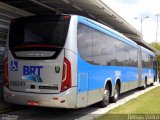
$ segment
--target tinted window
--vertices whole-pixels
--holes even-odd
[[[93,47],[92,42],[92,40],[91,29],[88,27],[82,24],[79,24],[78,27],[78,36],[77,34],[78,42],[78,46],[79,52],[82,58],[83,58],[87,61],[91,63],[93,62],[93,57],[92,48],[93,50],[92,45]]]
[[[115,44],[117,56],[117,65],[124,66],[125,66],[125,61],[126,57],[125,52],[126,49],[125,48],[126,46],[124,45],[126,44],[120,41],[117,41],[115,42],[116,46]]]
[[[138,57],[138,53],[137,49],[131,46],[128,46],[127,48],[129,60],[129,62],[128,66],[137,66],[138,64],[138,60],[137,62]]]
[[[63,39],[64,29],[64,22],[57,22],[59,23],[53,22],[37,22],[39,23],[35,22],[37,23],[29,23],[25,24],[24,33],[24,39],[25,40],[21,39],[20,43],[17,44],[51,44],[56,46],[60,46],[63,47],[64,43],[62,43],[66,40]]]
[[[19,51],[30,51],[34,50],[49,51],[55,51],[56,53],[56,57],[61,50],[57,48],[56,50],[55,47],[63,48],[64,44],[65,44],[66,38],[68,31],[69,23],[70,19],[65,19],[64,16],[34,16],[32,17],[28,17],[20,18],[13,20],[12,20],[10,28],[9,39],[9,47],[15,58],[16,56],[14,53],[14,52]],[[33,47],[31,49],[31,46],[35,46]]]
[[[155,65],[156,67],[155,63],[156,65],[155,60],[153,56],[150,56],[150,67],[152,68],[156,68]]]
[[[106,52],[107,50],[106,45],[105,34],[102,33],[98,31],[93,29],[92,31],[93,41],[93,56],[94,64],[96,64],[105,65],[106,63]]]
[[[68,26],[67,22],[59,17],[56,19],[51,20],[46,18],[47,19],[43,19],[41,18],[37,19],[36,17],[32,17],[31,19],[30,17],[28,18],[15,19],[15,21],[11,23],[10,33],[9,38],[9,43],[10,47],[16,47],[22,45],[39,44],[46,44],[58,46],[63,47],[66,38]]]
[[[156,61],[155,57],[152,56],[147,53],[146,53],[142,51],[142,67],[147,68],[152,68],[156,69]]]
[[[144,52],[142,52],[142,67],[146,68],[149,67],[148,64],[149,60],[148,59],[148,54]]]
[[[107,35],[106,36],[106,48],[107,52],[106,50],[106,56],[107,58],[106,59],[107,65],[116,65],[117,60],[116,56],[117,57],[116,49],[115,48],[115,44],[116,40],[113,38]]]
[[[138,56],[137,49],[123,42],[105,34],[99,31],[89,27],[80,23],[79,22],[78,29],[78,49],[81,56],[81,57],[87,61],[92,64],[115,66],[137,66],[138,61],[137,63]]]

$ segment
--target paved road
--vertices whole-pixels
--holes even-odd
[[[3,116],[9,115],[15,115],[15,118],[18,114],[18,120],[76,120],[74,119],[84,120],[93,119],[93,118],[105,113],[110,110],[120,105],[125,103],[125,102],[138,96],[141,94],[145,93],[145,92],[150,90],[160,85],[155,85],[157,86],[149,87],[145,90],[142,90],[136,89],[121,95],[120,98],[120,99],[117,103],[111,104],[106,108],[99,108],[94,105],[90,106],[86,108],[80,109],[70,109],[72,110],[64,109],[47,108],[35,107],[27,107],[25,106],[21,109],[16,111],[5,113],[5,115],[3,113]],[[2,115],[0,115],[0,119],[2,119]]]
[[[98,108],[94,107],[90,107],[81,109],[74,110],[73,108],[72,110],[64,109],[47,108],[41,108],[37,107],[39,108],[33,107],[25,107],[24,109],[12,112],[7,113],[5,114],[12,115],[16,115],[14,116],[18,115],[18,120],[74,120],[82,117],[90,113],[95,111]],[[0,120],[2,117],[3,116],[0,116]]]

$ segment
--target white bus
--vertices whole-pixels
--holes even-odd
[[[141,46],[117,32],[111,29],[106,26],[85,17],[74,15],[53,15],[51,16],[32,16],[13,19],[11,23],[5,54],[4,68],[4,97],[6,102],[17,104],[35,106],[55,107],[64,108],[79,108],[88,106],[95,103],[99,103],[102,107],[106,107],[110,101],[115,102],[118,100],[119,94],[140,87],[144,88],[149,84],[153,85],[156,80],[156,58],[153,52]]]

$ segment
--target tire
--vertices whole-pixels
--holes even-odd
[[[151,83],[150,86],[153,86],[154,84],[155,83]]]
[[[111,98],[111,102],[115,103],[116,102],[118,101],[120,92],[120,88],[119,84],[116,84],[115,91],[114,89],[114,94]]]
[[[154,82],[152,83],[157,82],[157,79],[155,75],[154,78]]]
[[[103,108],[108,106],[110,98],[110,89],[109,85],[107,85],[104,92],[103,97],[103,99],[100,103],[99,101],[99,106]]]
[[[145,90],[147,86],[147,80],[145,80],[145,83],[142,87],[143,90]]]

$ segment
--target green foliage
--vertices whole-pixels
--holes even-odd
[[[160,51],[160,43],[153,42],[149,44],[151,45],[151,46],[157,50]]]
[[[160,43],[152,42],[150,45],[158,51],[160,51]],[[160,54],[155,55],[157,56],[157,61],[160,62]]]

